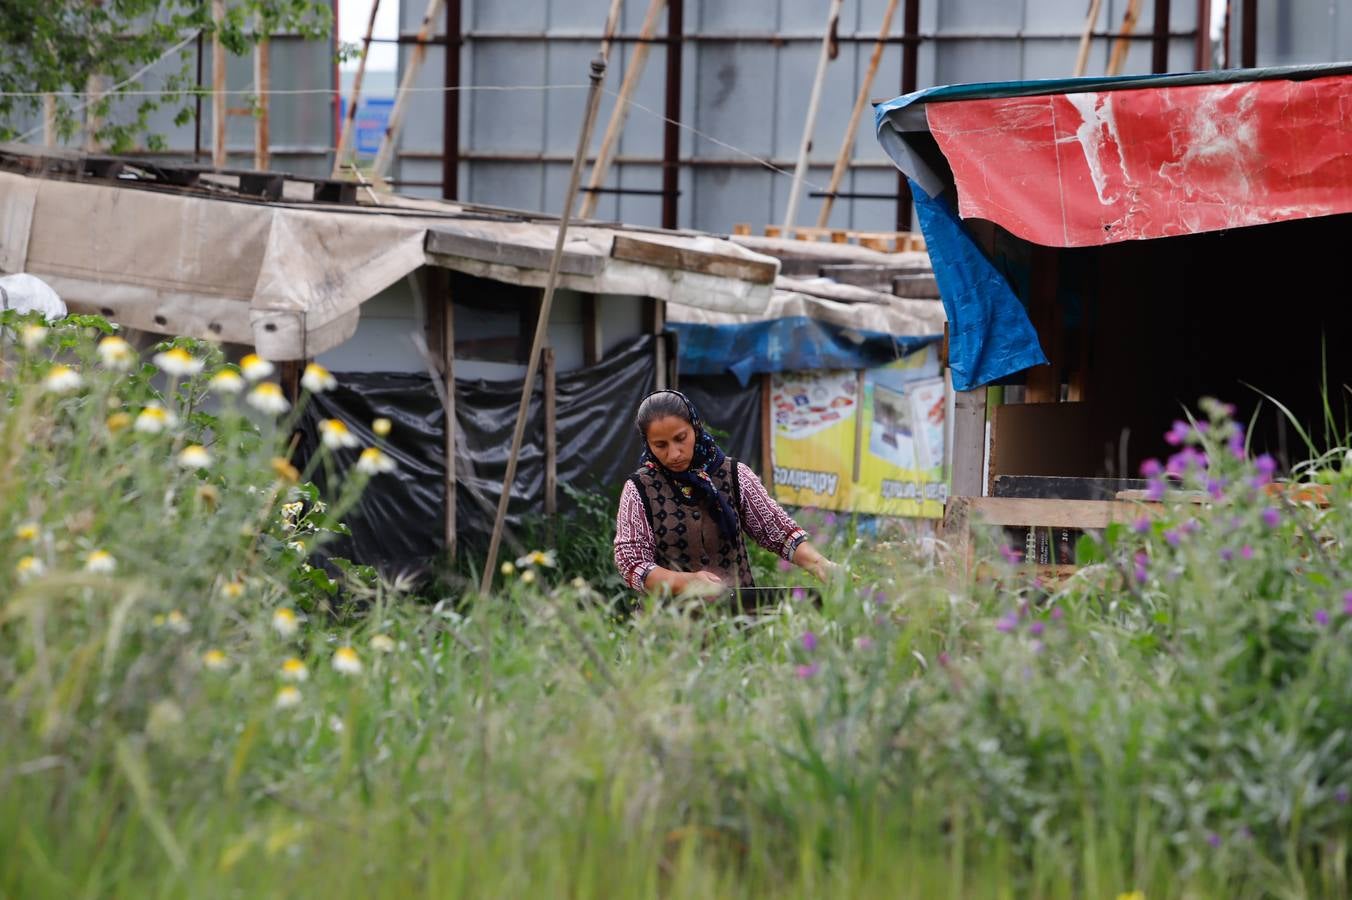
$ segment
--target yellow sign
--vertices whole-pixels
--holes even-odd
[[[948,489],[943,477],[945,390],[932,346],[888,366],[864,371],[825,371],[776,374],[772,380],[771,413],[774,420],[774,494],[781,503],[899,517],[941,517]]]

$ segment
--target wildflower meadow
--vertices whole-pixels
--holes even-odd
[[[218,347],[181,339],[139,352],[103,320],[75,316],[51,324],[5,312],[0,347],[0,897],[1074,897],[1141,898],[1348,897],[1352,875],[1352,472],[1345,439],[1317,449],[1283,482],[1270,458],[1250,454],[1244,426],[1222,402],[1206,400],[1167,435],[1176,454],[1145,467],[1153,500],[1136,518],[1081,540],[1076,574],[1044,582],[992,534],[973,573],[959,572],[939,545],[865,539],[844,519],[819,536],[845,570],[814,604],[803,595],[752,618],[713,614],[697,601],[650,600],[631,611],[600,564],[585,570],[567,553],[541,550],[504,563],[493,597],[427,583],[396,583],[324,552],[357,498],[391,470],[385,421],[368,447],[338,421],[323,422],[318,453],[295,460],[290,436],[307,396],[333,388],[336,376],[312,365],[297,399],[285,396],[267,359],[227,362]],[[606,507],[596,503],[574,532],[607,533]],[[765,581],[795,579],[760,556]]]

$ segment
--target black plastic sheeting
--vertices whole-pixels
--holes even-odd
[[[339,388],[313,397],[298,428],[302,435],[297,455],[305,460],[319,448],[318,422],[329,417],[343,421],[365,447],[377,442],[370,425],[376,417],[390,418],[393,427],[384,447],[398,465],[394,472],[375,476],[356,506],[343,517],[353,537],[329,545],[330,552],[391,572],[422,569],[442,551],[444,494],[444,410],[428,375],[395,373],[336,373]],[[558,500],[561,512],[571,506],[564,484],[581,491],[617,492],[624,478],[636,468],[641,446],[632,422],[639,401],[655,387],[654,340],[650,335],[622,348],[593,367],[556,376],[556,412]],[[456,380],[457,454],[457,539],[468,553],[487,545],[503,482],[523,381]],[[544,413],[541,388],[537,387],[531,403],[508,514],[508,529],[520,529],[524,517],[544,514]],[[354,463],[360,448],[334,452],[340,470]],[[322,469],[315,480],[322,484]]]
[[[680,388],[690,399],[726,454],[744,462],[764,478],[767,474],[759,472],[763,442],[761,430],[762,401],[760,383],[757,378],[744,387],[732,374],[691,376],[682,374],[679,381]]]

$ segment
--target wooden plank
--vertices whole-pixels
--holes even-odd
[[[433,263],[456,270],[455,259],[467,259],[479,262],[529,269],[548,270],[552,251],[547,248],[507,243],[501,241],[433,229],[429,229],[425,242],[425,251],[433,257]],[[604,260],[599,256],[565,252],[560,261],[560,273],[594,277],[602,271]]]
[[[1168,511],[1163,505],[1117,501],[1037,499],[986,497],[966,497],[969,519],[996,526],[1024,526],[1081,529],[1102,529],[1111,524],[1133,522],[1145,513],[1156,517]]]
[[[455,332],[454,327],[454,306],[448,274],[442,273],[440,277],[441,290],[436,293],[433,305],[440,309],[441,333],[439,340],[441,347],[441,363],[446,395],[443,449],[445,462],[444,485],[443,540],[448,559],[453,562],[456,557],[458,529],[457,522],[458,482],[456,460],[456,450],[457,424],[454,367]]]
[[[220,30],[224,25],[226,0],[211,0],[211,11],[214,27],[212,33],[212,124],[213,128],[212,155],[213,166],[220,170],[227,165],[226,142],[226,94],[227,76],[226,51],[220,37]]]
[[[270,40],[265,37],[255,45],[253,62],[254,66],[254,80],[257,108],[254,114],[255,140],[255,153],[254,168],[260,171],[266,171],[270,165]]]
[[[958,496],[980,496],[982,492],[982,472],[985,453],[986,413],[986,387],[981,387],[971,391],[957,392],[955,398],[953,432],[951,487],[952,494]]]
[[[644,240],[623,234],[614,236],[610,255],[616,259],[655,266],[737,279],[755,284],[773,285],[779,267],[774,263],[750,260]]]
[[[552,347],[545,346],[541,351],[541,368],[543,384],[544,430],[545,494],[544,499],[545,515],[550,518],[548,525],[552,537],[553,525],[552,518],[557,512],[557,424],[555,355]]]
[[[971,498],[963,496],[949,497],[946,503],[940,533],[944,542],[948,545],[950,558],[957,566],[960,573],[964,575],[972,570],[972,545],[970,532],[969,511]]]
[[[732,234],[738,236],[750,236],[752,233],[751,227],[749,223],[735,223],[733,227]]]
[[[1097,23],[1099,16],[1102,0],[1091,0],[1089,12],[1086,19],[1078,48],[1077,57],[1073,73],[1074,77],[1080,77],[1084,75],[1086,70],[1090,51],[1092,35]]]

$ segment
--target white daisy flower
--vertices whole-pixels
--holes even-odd
[[[525,566],[554,568],[556,564],[555,550],[545,551],[535,550],[516,560],[517,567],[527,567]]]
[[[222,671],[228,668],[228,659],[224,652],[218,649],[212,649],[205,652],[202,657],[203,666],[210,671]]]
[[[135,360],[135,352],[130,343],[115,334],[102,338],[97,347],[98,354],[103,365],[109,369],[124,371],[130,368]]]
[[[45,340],[49,332],[47,328],[43,326],[34,324],[25,325],[21,330],[20,337],[21,342],[25,349],[31,351],[37,349]]]
[[[256,381],[269,376],[276,370],[273,363],[257,355],[252,353],[245,356],[240,360],[239,367],[245,378],[251,381]]]
[[[395,650],[396,645],[392,638],[384,634],[376,634],[370,640],[370,644],[373,649],[382,653],[390,653]]]
[[[183,468],[196,469],[209,467],[213,460],[208,450],[200,445],[189,445],[182,450],[178,457],[178,462]]]
[[[78,372],[66,365],[58,364],[50,369],[44,379],[44,388],[53,393],[66,393],[80,388],[84,382]]]
[[[116,570],[116,560],[107,550],[99,549],[90,553],[86,559],[85,568],[87,572],[99,574],[110,574]]]
[[[232,581],[223,585],[222,590],[222,594],[228,599],[237,599],[243,595],[244,591],[244,585],[238,581]]]
[[[385,437],[390,433],[392,426],[391,420],[384,417],[380,417],[373,420],[371,427],[374,434],[380,437]]]
[[[298,658],[294,657],[290,657],[284,661],[281,667],[281,679],[294,682],[303,682],[307,680],[309,676],[309,672],[308,668],[304,662]]]
[[[272,618],[272,624],[275,631],[284,638],[288,638],[296,634],[299,627],[298,618],[292,610],[284,607],[275,611]]]
[[[186,377],[198,374],[204,366],[204,361],[195,358],[184,349],[177,347],[157,354],[153,358],[155,365],[171,376],[177,376]]]
[[[190,624],[187,618],[178,610],[173,610],[167,614],[165,621],[166,626],[172,631],[179,634],[186,634],[190,629]]]
[[[279,415],[286,412],[290,407],[290,403],[285,397],[280,386],[274,382],[264,382],[257,385],[249,394],[246,399],[249,404],[262,412],[275,415]]]
[[[336,388],[337,384],[336,378],[324,367],[316,363],[310,363],[306,367],[301,378],[301,386],[312,393],[319,393]]]
[[[38,524],[34,522],[28,522],[22,524],[17,527],[15,532],[17,539],[25,541],[32,541],[37,539],[40,533],[40,528]]]
[[[177,425],[177,419],[174,413],[157,404],[145,406],[137,416],[133,428],[138,432],[153,434],[160,433]]]
[[[279,709],[287,709],[296,707],[302,702],[302,695],[299,689],[292,685],[287,685],[280,688],[277,693],[274,700],[274,706]]]
[[[323,445],[329,449],[348,448],[357,446],[359,442],[357,437],[349,430],[345,423],[338,419],[330,419],[321,420],[318,427]]]
[[[219,393],[236,395],[240,393],[245,386],[245,380],[233,369],[224,368],[213,375],[208,384],[211,389]]]
[[[368,447],[363,450],[358,459],[356,466],[358,471],[368,475],[373,475],[391,472],[396,468],[396,464],[392,458],[376,447]]]
[[[29,555],[21,558],[16,565],[16,573],[21,580],[27,580],[41,576],[45,571],[45,566],[41,560],[34,556]]]
[[[362,670],[362,664],[357,654],[353,648],[346,646],[337,649],[334,654],[332,663],[335,670],[344,675],[358,675]]]

